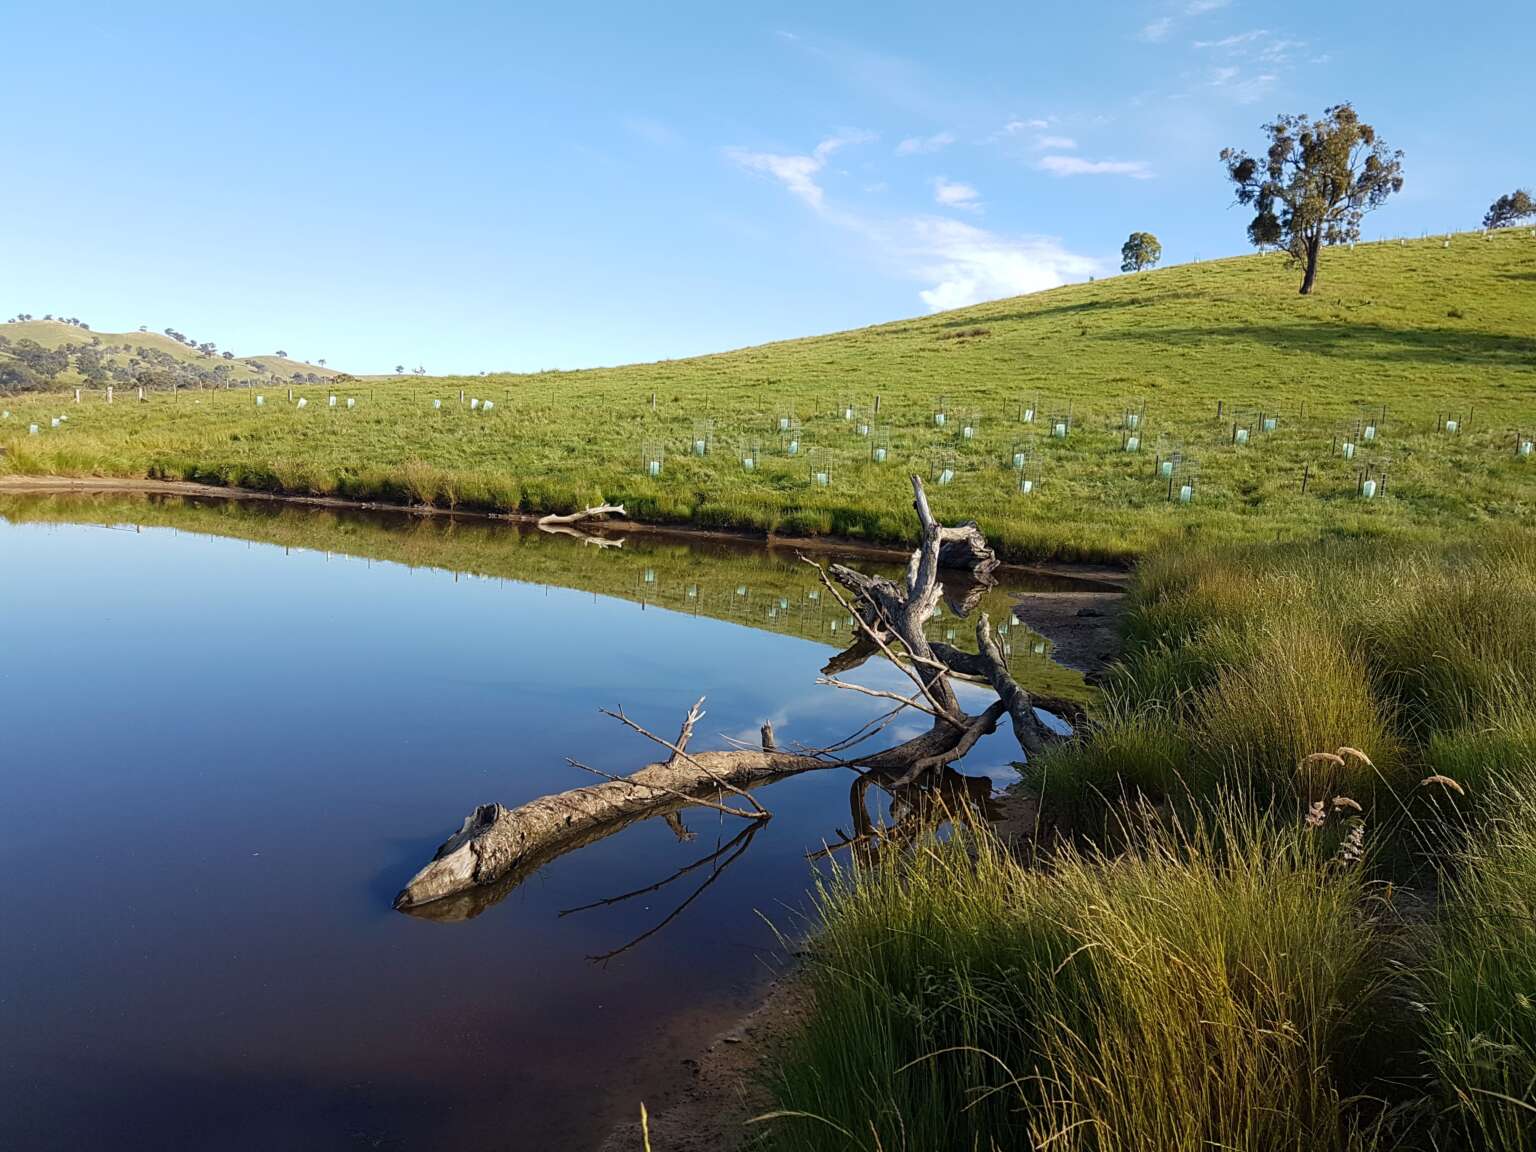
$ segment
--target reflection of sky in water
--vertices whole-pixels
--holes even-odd
[[[740,830],[711,811],[688,812],[689,843],[652,820],[554,863],[477,919],[452,925],[423,923],[389,911],[391,895],[477,802],[510,804],[593,781],[564,762],[568,755],[615,774],[634,770],[657,750],[596,711],[617,706],[669,738],[694,698],[708,696],[697,747],[723,747],[722,732],[750,741],[772,719],[781,744],[831,742],[886,709],[886,703],[814,684],[830,648],[807,640],[579,591],[494,581],[182,533],[0,524],[0,732],[0,866],[12,879],[0,965],[6,1058],[0,1065],[0,1147],[104,1147],[129,1130],[157,1146],[335,1147],[355,1134],[387,1146],[503,1147],[512,1117],[529,1147],[585,1147],[606,1118],[587,1092],[645,1080],[645,1069],[689,1053],[697,1040],[666,1031],[699,1009],[735,1004],[766,976],[775,938],[760,914],[793,931],[810,871],[803,855],[849,824],[847,771],[791,779],[763,794],[775,815],[739,862],[664,931],[602,968],[584,961],[653,926],[692,885],[559,919],[555,913],[658,880]],[[1005,726],[974,751],[966,769],[1005,781],[1015,749]],[[851,677],[876,688],[910,689],[900,672],[873,662]],[[917,733],[925,720],[894,724],[879,744]],[[979,711],[987,695],[962,685],[966,706]]]

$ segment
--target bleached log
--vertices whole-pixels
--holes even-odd
[[[611,515],[626,516],[625,506],[605,504],[593,506],[574,513],[561,515],[553,514],[543,516],[536,522],[539,527],[574,524],[590,519],[601,519]]]

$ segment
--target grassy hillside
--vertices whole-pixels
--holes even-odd
[[[219,353],[206,358],[198,350],[159,332],[108,333],[85,329],[56,320],[31,320],[0,323],[0,335],[14,343],[27,339],[49,349],[95,342],[106,363],[129,366],[140,348],[151,348],[183,363],[206,369],[225,362]],[[275,376],[290,380],[295,374],[312,374],[328,378],[339,374],[336,370],[276,356],[236,357],[230,362],[232,380],[237,383],[264,382]],[[64,386],[72,387],[81,382],[78,373],[71,370],[61,379]],[[0,356],[6,355],[6,349],[0,346]]]
[[[1128,557],[1173,534],[1267,539],[1339,534],[1441,534],[1486,522],[1528,519],[1536,509],[1536,457],[1517,456],[1517,433],[1536,431],[1536,240],[1524,231],[1328,251],[1315,295],[1297,296],[1297,274],[1280,255],[1250,256],[1104,280],[887,325],[686,360],[582,372],[372,382],[355,386],[356,409],[328,409],[319,387],[304,410],[239,392],[155,397],[143,404],[83,405],[62,428],[27,436],[24,423],[56,414],[57,401],[17,401],[0,435],[5,472],[181,477],[265,489],[500,509],[559,510],[609,497],[647,519],[904,540],[915,530],[904,473],[954,474],[933,492],[939,514],[975,516],[1011,556]],[[1168,500],[1169,482],[1153,475],[1159,446],[1194,458],[1191,504]],[[1346,460],[1335,439],[1366,412],[1381,431]],[[1139,452],[1124,452],[1124,412],[1144,408]],[[1388,470],[1376,500],[1358,496],[1364,467]],[[789,415],[800,425],[800,454],[790,457],[776,423]],[[1035,490],[1024,495],[1010,461],[1027,451]],[[641,456],[652,445],[665,452],[659,477],[648,476]],[[688,445],[710,420],[710,454],[693,457]],[[867,440],[842,413],[849,404],[874,425]],[[1254,427],[1247,445],[1234,445],[1234,412]],[[1045,434],[1070,409],[1071,433],[1063,440]],[[1445,414],[1458,418],[1459,435],[1437,431]],[[870,446],[884,434],[887,460],[875,463]],[[468,408],[474,397],[495,400],[491,413]],[[948,413],[943,428],[933,418],[942,398]],[[748,473],[739,458],[751,449],[757,465]],[[1277,422],[1265,435],[1259,413]]]

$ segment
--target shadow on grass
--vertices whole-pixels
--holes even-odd
[[[1232,325],[1207,327],[1093,333],[1094,338],[1177,345],[1197,345],[1212,342],[1245,342],[1272,349],[1378,361],[1395,360],[1442,364],[1477,364],[1510,367],[1536,367],[1536,339],[1448,328],[1395,328],[1377,324],[1357,323],[1346,325],[1265,324],[1252,326]]]

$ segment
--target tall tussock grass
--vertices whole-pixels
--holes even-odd
[[[777,1069],[778,1115],[765,1122],[773,1149],[1131,1151],[1388,1149],[1536,1152],[1536,537],[1509,534],[1446,545],[1350,540],[1258,547],[1168,547],[1145,560],[1125,622],[1126,653],[1104,681],[1104,705],[1080,733],[1028,764],[1024,784],[1039,796],[1042,837],[1027,865],[980,832],[838,873],[818,894],[825,923],[806,975],[816,1011]]]
[[[882,860],[835,875],[818,893],[825,924],[807,974],[814,1011],[777,1074],[780,1114],[769,1120],[769,1146],[787,1149],[1273,1149],[1349,1148],[1372,1110],[1351,1101],[1353,1053],[1367,1041],[1377,988],[1371,922],[1379,909],[1357,866],[1341,861],[1329,841],[1297,821],[1285,826],[1235,804],[1180,825],[1144,818],[1131,848],[1117,856],[1066,847],[1044,867],[1025,867],[985,832],[924,844],[908,858]]]
[[[1456,859],[1447,862],[1436,918],[1426,932],[1420,984],[1428,1047],[1449,1128],[1466,1146],[1518,1152],[1536,1148],[1536,743],[1527,743],[1517,766],[1488,780],[1491,815]]]
[[[1452,733],[1508,728],[1512,717],[1536,714],[1536,549],[1530,534],[1499,533],[1478,543],[1437,546],[1334,540],[1304,545],[1168,547],[1151,554],[1140,568],[1126,620],[1127,651],[1105,682],[1109,701],[1102,727],[1036,766],[1035,774],[1069,790],[1082,785],[1113,795],[1129,791],[1161,800],[1170,772],[1133,756],[1108,790],[1104,766],[1087,769],[1126,733],[1126,717],[1157,731],[1160,745],[1188,744],[1188,757],[1175,775],[1182,790],[1207,799],[1234,785],[1303,798],[1324,786],[1344,789],[1357,798],[1407,803],[1437,742]],[[1310,752],[1344,745],[1362,750],[1369,759],[1328,780],[1298,778],[1296,767]],[[1058,806],[1083,807],[1084,800],[1057,797]]]

